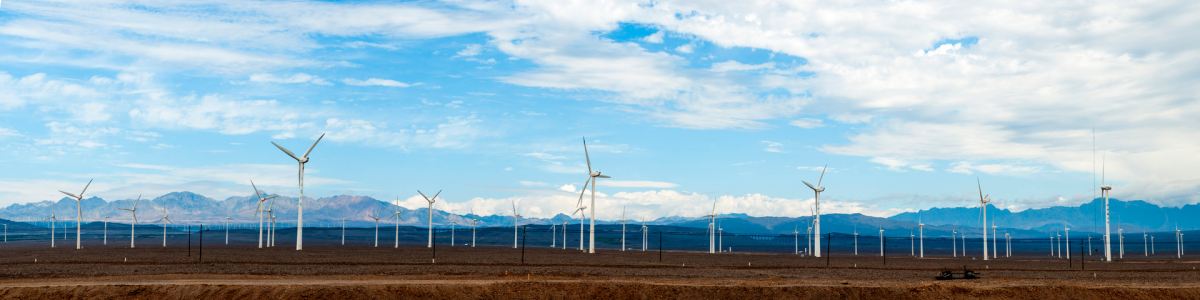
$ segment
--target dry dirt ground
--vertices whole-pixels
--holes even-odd
[[[1200,261],[1133,259],[1112,263],[1070,261],[1045,257],[1004,258],[987,261],[957,258],[911,258],[907,253],[888,257],[886,263],[877,255],[836,255],[824,259],[786,254],[663,252],[643,251],[601,250],[590,256],[572,248],[527,247],[524,251],[508,247],[436,247],[436,263],[434,249],[410,244],[394,248],[390,240],[381,240],[381,247],[338,245],[336,241],[306,240],[305,251],[294,251],[294,244],[280,242],[278,247],[261,249],[250,243],[224,244],[207,239],[202,256],[197,242],[189,254],[186,239],[171,239],[169,247],[161,247],[161,240],[143,239],[135,249],[128,248],[128,242],[110,241],[109,245],[85,242],[82,250],[75,249],[73,240],[49,249],[47,241],[11,241],[0,247],[0,297],[22,299],[289,299],[301,298],[360,299],[422,298],[437,299],[584,299],[595,298],[642,299],[807,298],[936,299],[953,298],[1066,299],[1100,298],[1135,299],[1200,298]],[[961,270],[965,268],[981,273],[982,280],[935,281],[933,276],[943,270]]]

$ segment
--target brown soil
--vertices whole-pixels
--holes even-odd
[[[572,249],[526,248],[522,265],[521,250],[508,247],[437,247],[437,261],[433,264],[433,250],[422,246],[381,247],[345,246],[315,241],[307,243],[304,251],[294,251],[294,245],[263,249],[247,243],[228,245],[207,242],[201,263],[198,242],[189,257],[185,239],[163,248],[160,241],[139,243],[139,248],[129,249],[127,243],[85,243],[82,250],[74,249],[74,242],[51,249],[41,241],[10,242],[0,248],[0,297],[22,299],[282,299],[305,298],[355,299],[422,298],[451,299],[512,299],[537,298],[566,299],[603,298],[635,299],[800,298],[872,298],[919,299],[968,298],[1045,299],[1115,298],[1126,299],[1200,298],[1200,271],[1194,269],[1199,263],[1192,261],[1136,260],[1111,263],[1088,262],[1083,270],[1078,262],[1037,257],[1005,258],[985,261],[968,259],[889,257],[886,263],[878,256],[835,255],[829,259],[784,254],[664,252],[660,263],[658,252],[600,250],[591,256]],[[960,270],[966,268],[981,273],[982,280],[934,281],[933,276],[943,270]]]

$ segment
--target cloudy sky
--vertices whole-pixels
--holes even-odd
[[[1094,152],[1103,158],[1114,197],[1174,206],[1200,202],[1200,84],[1200,1],[1011,2],[1007,1],[417,1],[413,2],[109,1],[6,0],[0,8],[0,205],[61,198],[57,190],[76,191],[94,177],[89,194],[112,200],[186,190],[219,199],[252,194],[250,179],[272,194],[296,195],[296,163],[269,142],[301,152],[325,132],[307,167],[306,196],[363,195],[423,208],[415,191],[443,191],[439,208],[457,212],[508,213],[515,201],[526,217],[546,217],[574,210],[587,170],[581,138],[587,137],[593,167],[614,178],[600,181],[596,199],[599,218],[618,219],[623,205],[631,217],[702,216],[716,199],[718,212],[770,216],[808,216],[814,195],[800,180],[815,182],[826,164],[822,211],[880,216],[933,207],[978,205],[977,177],[998,205],[1018,210],[1081,203],[1094,197]]]

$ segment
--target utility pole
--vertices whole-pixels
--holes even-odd
[[[663,245],[662,240],[663,240],[663,236],[662,231],[659,231],[660,240],[659,247],[659,262],[662,262]]]
[[[525,258],[525,248],[526,234],[528,225],[524,225],[526,226],[522,226],[522,231],[521,252],[521,264],[524,264]]]
[[[203,249],[203,241],[204,225],[200,223],[200,230],[199,251],[199,261],[201,262],[203,261],[202,257]]]

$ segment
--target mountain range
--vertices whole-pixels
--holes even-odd
[[[881,228],[887,236],[907,236],[916,232],[918,218],[926,224],[925,233],[927,237],[951,236],[953,232],[979,233],[979,207],[957,207],[953,208],[937,208],[883,218],[854,214],[828,214],[822,216],[822,232],[877,236]],[[229,217],[238,220],[253,220],[257,200],[253,195],[219,200],[184,191],[139,201],[137,207],[139,223],[152,223],[162,216],[165,208],[175,222],[219,224]],[[1099,209],[1100,199],[1075,207],[1060,206],[1014,212],[989,205],[988,217],[1003,231],[1018,237],[1040,236],[1070,226],[1073,232],[1096,232],[1103,224]],[[344,216],[367,216],[373,212],[398,210],[405,220],[399,223],[408,226],[425,226],[428,217],[426,208],[408,209],[366,196],[341,195],[305,200],[306,226],[339,226]],[[1110,198],[1114,234],[1117,223],[1129,232],[1173,230],[1177,221],[1181,229],[1192,229],[1200,225],[1200,218],[1185,217],[1200,215],[1200,205],[1189,205],[1176,208],[1159,206],[1142,201],[1122,201]],[[733,213],[718,216],[719,228],[728,233],[776,235],[780,234],[807,233],[812,217],[759,217]],[[51,207],[59,220],[76,220],[77,202],[65,197],[60,200],[11,205],[0,211],[0,219],[20,221],[41,221],[51,215]],[[130,222],[130,213],[119,209],[133,207],[135,199],[107,201],[95,196],[82,201],[85,220],[98,221],[107,216],[114,222]],[[280,224],[286,227],[296,218],[296,198],[280,196],[275,199],[274,210]],[[670,216],[646,222],[652,225],[666,225],[695,228],[707,228],[708,219]],[[435,226],[449,226],[451,222],[470,224],[470,217],[435,209],[433,215]],[[511,216],[477,216],[479,227],[511,226]],[[524,218],[520,224],[549,225],[551,221],[545,218]],[[346,220],[347,226],[368,226],[374,224],[361,217]],[[620,224],[613,221],[597,220],[597,224]],[[641,226],[630,223],[630,231]]]

